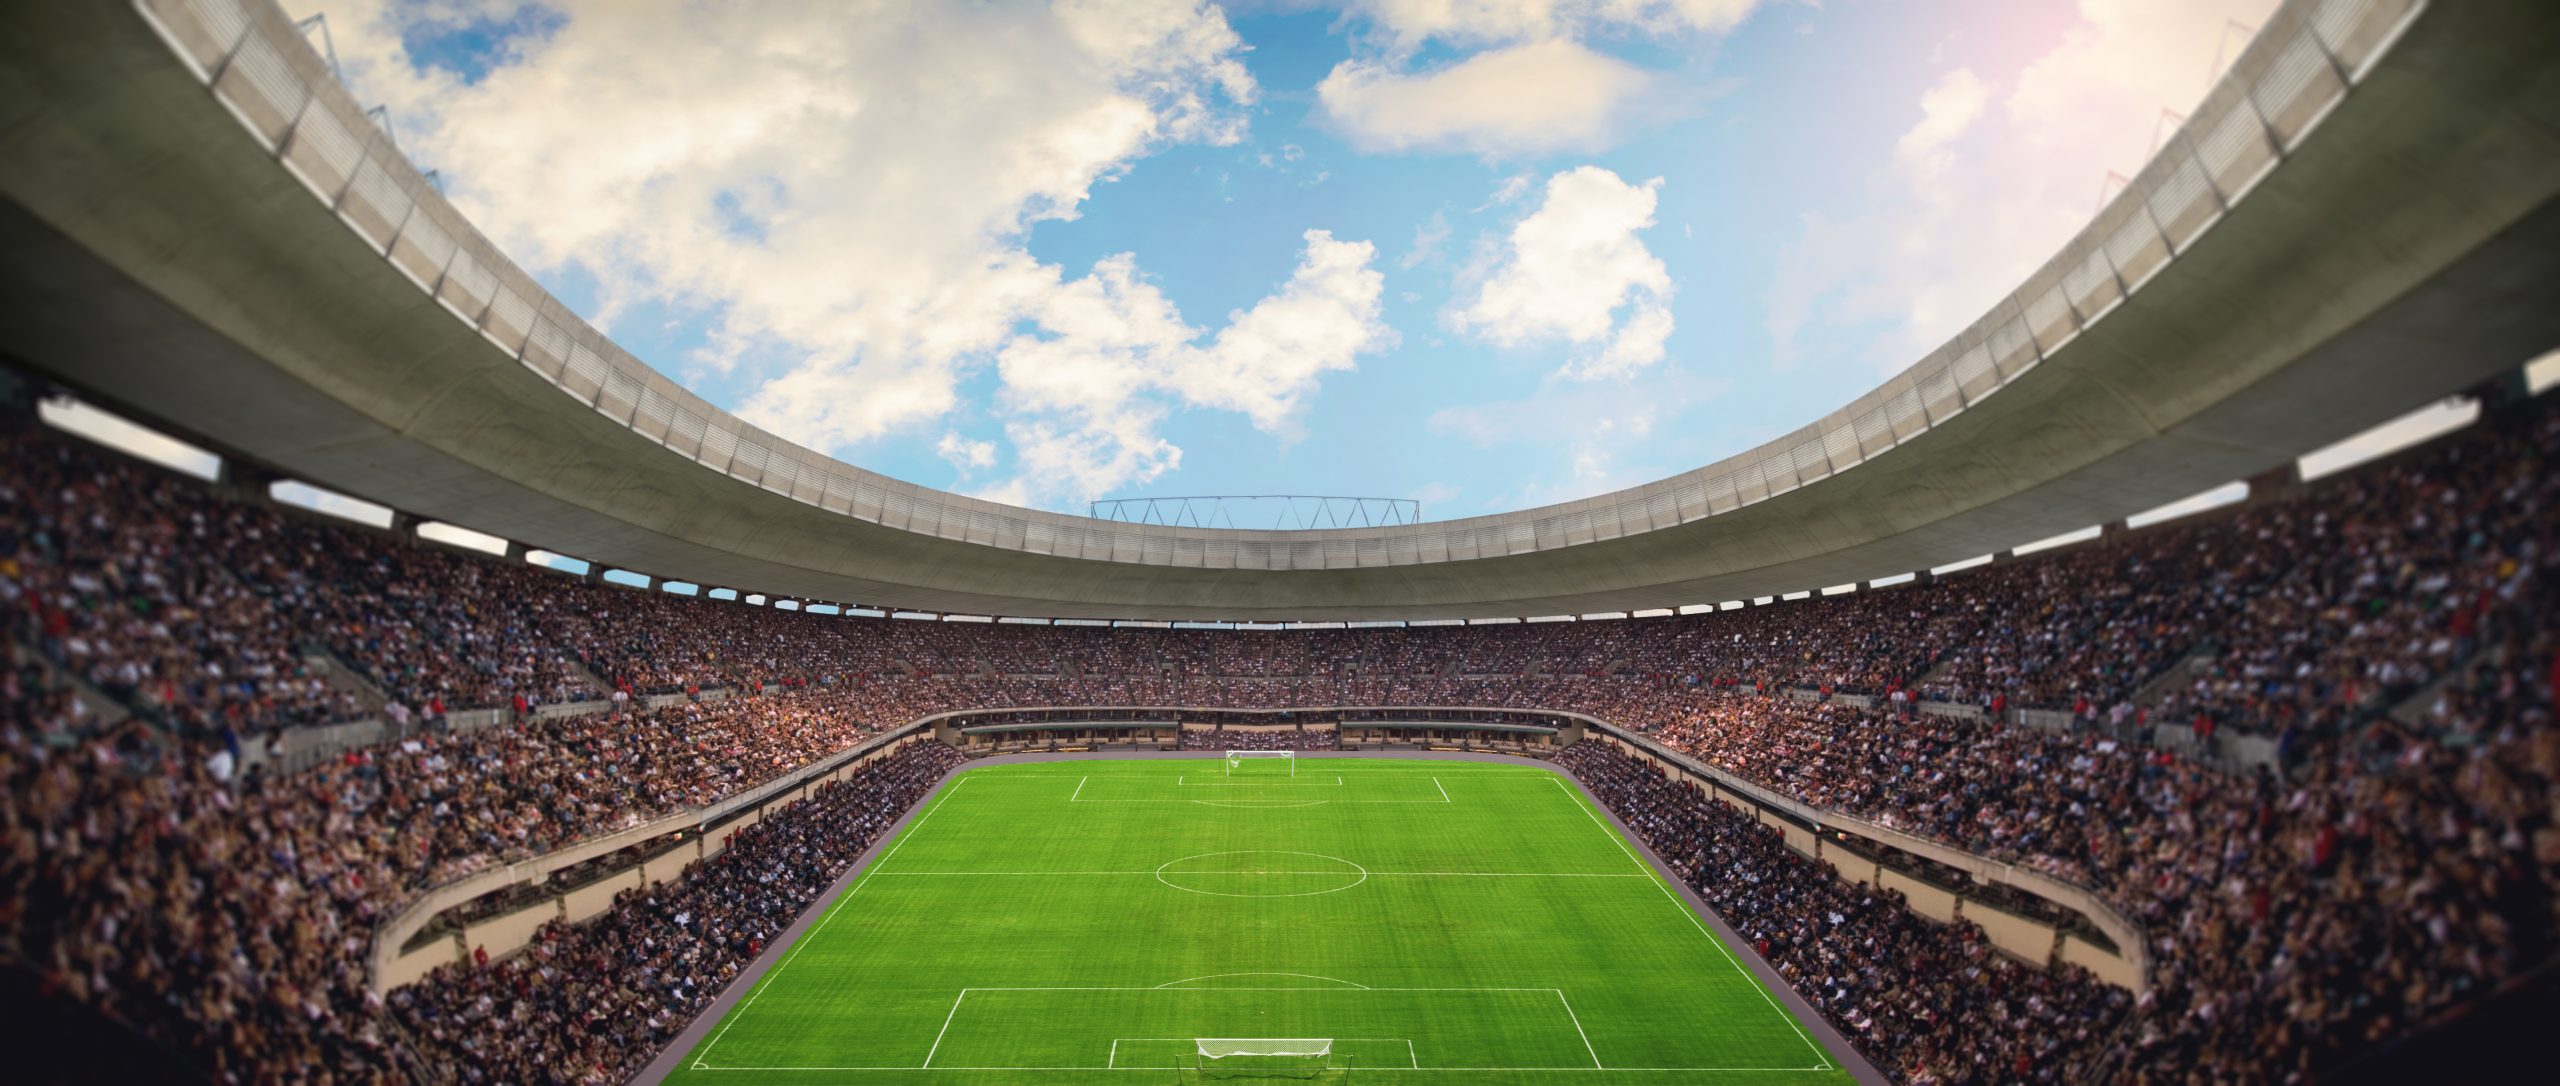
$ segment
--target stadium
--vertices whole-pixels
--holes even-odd
[[[1435,521],[1401,513],[1264,529],[1150,499],[1134,517],[991,484],[992,448],[943,434],[952,486],[855,466],[816,417],[746,394],[529,232],[485,230],[459,208],[518,165],[467,157],[522,104],[463,114],[538,50],[522,41],[388,109],[369,104],[357,27],[263,0],[23,0],[0,7],[0,597],[9,661],[0,765],[0,983],[15,1082],[1122,1084],[1262,1080],[1405,1084],[2498,1082],[2546,1076],[2560,958],[2560,310],[2560,6],[2529,0],[2281,0],[2227,39],[2199,102],[2164,114],[2142,163],[1956,331],[1663,478]],[[1335,138],[1366,153],[1340,95],[1503,58],[1653,57],[1780,19],[1766,6],[1692,25],[1669,4],[1544,5],[1550,37],[1495,37],[1491,3],[1407,41],[1387,9],[1241,14],[1214,54],[1281,56],[1279,25],[1367,49],[1321,83]],[[1254,334],[1309,357],[1330,232],[1290,226],[1308,255],[1282,306],[1237,306],[1225,332],[1174,337],[1234,378]],[[951,386],[1013,411],[1085,302],[1154,290],[1140,275],[1070,297]],[[807,191],[698,193],[731,227],[578,259],[720,266]],[[1620,354],[1661,287],[1541,389],[1559,400],[1645,372]],[[1492,286],[1403,345],[1491,352]],[[1246,148],[1172,92],[1148,137]],[[1300,424],[1304,404],[1203,387],[1260,433]],[[609,5],[534,23],[545,49],[604,31]],[[1128,86],[1225,81],[1242,67],[1144,68]],[[427,145],[397,110],[456,102]],[[703,75],[686,100],[776,96]],[[1904,135],[1914,187],[1951,167]],[[1028,459],[1060,413],[1003,431]],[[1397,273],[1459,263],[1418,238]],[[1467,169],[1526,152],[1456,142]],[[1600,174],[1559,169],[1546,200]],[[763,274],[756,293],[826,293]]]

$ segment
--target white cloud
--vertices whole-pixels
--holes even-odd
[[[1437,258],[1441,247],[1452,233],[1444,210],[1435,210],[1431,217],[1417,227],[1413,240],[1407,252],[1399,261],[1400,268],[1409,269]]]
[[[1807,215],[1798,238],[1780,253],[1766,308],[1779,368],[1792,366],[1804,348],[1798,338],[1807,327],[1881,327],[1855,360],[1883,373],[1897,372],[1982,315],[2090,220],[2106,173],[2133,174],[2142,166],[2161,110],[2189,111],[2207,89],[2206,73],[2232,20],[2259,26],[2276,0],[2165,0],[2137,5],[2114,0],[2079,0],[2076,22],[2052,48],[2005,78],[1986,77],[1967,64],[1946,69],[1916,96],[1916,118],[1894,143],[1891,168],[1856,207]]]
[[[1106,258],[1087,276],[1051,291],[1032,317],[1037,330],[1012,338],[997,355],[1008,438],[1014,446],[1017,474],[985,495],[1013,501],[1088,501],[1122,487],[1148,483],[1179,466],[1182,450],[1157,433],[1172,404],[1237,411],[1265,431],[1289,435],[1323,373],[1353,368],[1358,355],[1388,347],[1395,337],[1380,319],[1383,276],[1372,267],[1376,250],[1370,243],[1338,241],[1325,231],[1309,230],[1299,265],[1288,282],[1247,310],[1232,313],[1213,339],[1187,324],[1158,288],[1143,278],[1128,253]]]
[[[1952,69],[1919,98],[1923,119],[1900,138],[1895,151],[1904,169],[1918,178],[1931,178],[1943,173],[1951,165],[1946,145],[1956,139],[1980,117],[1992,91],[1969,67]]]
[[[1470,213],[1480,213],[1495,207],[1511,204],[1526,194],[1535,181],[1534,176],[1526,171],[1506,176],[1495,190],[1483,203],[1472,209]]]
[[[1587,165],[1549,178],[1541,205],[1515,225],[1490,274],[1478,285],[1470,302],[1450,315],[1454,328],[1505,348],[1560,340],[1582,351],[1561,371],[1564,376],[1587,379],[1619,377],[1659,363],[1674,322],[1668,306],[1674,287],[1663,264],[1637,235],[1653,225],[1659,178],[1632,186],[1607,169]]]
[[[1623,31],[1663,34],[1691,31],[1721,32],[1738,24],[1758,6],[1760,0],[1363,0],[1356,6],[1401,47],[1410,48],[1432,39],[1461,43],[1499,43]]]
[[[1373,152],[1417,150],[1455,151],[1493,156],[1537,155],[1562,151],[1597,151],[1610,145],[1652,98],[1658,81],[1651,73],[1568,40],[1546,40],[1493,49],[1428,72],[1407,73],[1392,63],[1352,59],[1339,64],[1316,88],[1326,119],[1357,149]]]
[[[1696,454],[1690,449],[1668,451],[1673,463],[1628,459],[1629,450],[1640,449],[1667,424],[1728,390],[1728,382],[1668,367],[1621,381],[1583,382],[1552,377],[1533,393],[1518,399],[1443,408],[1427,417],[1429,432],[1480,448],[1522,445],[1555,458],[1548,468],[1528,472],[1513,489],[1477,502],[1486,511],[1514,509],[1570,501],[1636,485],[1695,464],[1678,459]],[[1653,446],[1646,455],[1662,456],[1667,450]]]
[[[962,471],[982,470],[993,466],[997,456],[993,442],[965,438],[956,432],[946,432],[936,446],[937,455]]]
[[[807,0],[731,5],[629,0],[562,0],[557,30],[515,40],[476,81],[410,63],[401,36],[424,25],[449,28],[517,11],[507,3],[331,0],[331,27],[360,96],[392,105],[406,149],[443,174],[454,200],[513,255],[540,269],[579,268],[595,278],[604,316],[653,300],[708,314],[706,363],[761,381],[739,413],[792,439],[831,450],[928,424],[957,405],[957,382],[1007,349],[1021,320],[1069,320],[1077,287],[1024,247],[1034,223],[1074,217],[1092,189],[1165,145],[1236,143],[1257,90],[1240,61],[1243,45],[1217,8],[1185,1],[1065,0],[1049,6]],[[1264,422],[1287,413],[1309,368],[1266,361],[1209,397]],[[1142,446],[1135,471],[1169,459]],[[1005,432],[1043,441],[1039,427],[1006,426]]]

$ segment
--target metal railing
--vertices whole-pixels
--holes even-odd
[[[751,485],[848,517],[929,536],[1042,555],[1147,565],[1265,570],[1313,570],[1407,565],[1535,553],[1667,528],[1743,508],[1851,469],[1958,415],[2028,373],[2180,258],[2315,129],[2424,7],[2424,0],[2291,0],[2274,14],[2180,129],[2059,253],[1960,335],[1849,405],[1766,445],[1678,476],[1577,502],[1437,523],[1308,530],[1223,529],[1116,522],[1013,507],[908,484],[837,461],[750,424],[692,394],[620,348],[540,286],[448,203],[336,81],[324,60],[270,0],[133,0],[137,9],[245,129],[350,229],[453,316],[561,391],[677,455]]]

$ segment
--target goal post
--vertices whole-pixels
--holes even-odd
[[[1292,778],[1295,774],[1295,763],[1294,752],[1283,750],[1229,750],[1224,752],[1224,764],[1228,776],[1234,776],[1254,763],[1270,763]]]
[[[1196,1067],[1206,1079],[1315,1079],[1334,1068],[1331,1038],[1196,1038]]]

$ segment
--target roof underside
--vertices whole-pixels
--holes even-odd
[[[277,162],[133,8],[72,0],[41,0],[0,11],[0,351],[69,386],[246,459],[405,511],[628,570],[791,598],[1007,616],[1268,620],[1467,618],[1621,611],[1771,595],[1925,569],[2107,521],[2261,472],[2431,399],[2469,389],[2560,342],[2560,75],[2551,56],[2560,6],[2515,0],[2429,8],[2248,194],[2095,320],[2084,321],[1991,394],[1819,481],[1688,516],[1666,480],[1666,516],[1627,524],[1649,488],[1564,507],[1440,524],[1309,533],[1208,531],[1094,522],[1002,507],[883,481],[896,500],[845,506],[671,448],[565,389],[563,376],[458,319]],[[1128,542],[1066,550],[1055,541],[1095,530]],[[1543,536],[1554,523],[1595,523],[1604,509],[1616,528]]]

